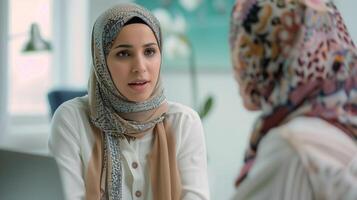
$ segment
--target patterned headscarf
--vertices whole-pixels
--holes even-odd
[[[249,147],[246,152],[244,166],[237,181],[237,186],[247,175],[249,170],[253,164],[260,141],[270,129],[282,124],[297,116],[313,116],[321,118],[338,127],[356,141],[357,137],[357,52],[339,12],[332,3],[324,0],[237,0],[232,12],[230,38],[231,54],[236,78],[239,82],[241,92],[246,96],[245,100],[261,109],[263,114],[257,121],[251,135]]]
[[[102,193],[100,199],[122,199],[122,163],[121,150],[119,140],[127,138],[139,138],[152,129],[154,133],[154,144],[149,156],[150,176],[153,187],[152,190],[155,199],[179,199],[181,189],[176,160],[171,158],[175,155],[175,146],[173,141],[173,137],[169,134],[170,130],[164,120],[168,107],[159,76],[155,89],[149,99],[144,102],[134,102],[130,101],[118,91],[111,77],[107,64],[106,59],[115,39],[127,21],[135,17],[140,18],[147,25],[151,28],[157,40],[160,51],[162,46],[161,32],[158,20],[147,10],[135,4],[121,4],[104,12],[96,21],[93,28],[92,37],[92,58],[93,66],[89,82],[89,94],[90,116],[94,125],[94,129],[99,129],[101,133],[103,142],[103,154],[101,177],[100,181]],[[164,189],[170,191],[162,194],[158,191]],[[97,157],[92,160],[99,160]]]

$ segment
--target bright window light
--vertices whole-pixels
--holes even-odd
[[[52,74],[53,64],[52,52],[45,51],[27,53],[21,52],[29,39],[29,34],[31,23],[37,23],[40,29],[41,35],[46,41],[51,41],[52,37],[52,0],[33,0],[29,1],[21,0],[11,0],[9,3],[10,10],[9,27],[9,74],[9,111],[11,116],[43,115],[47,115],[48,113],[47,93],[53,82]]]

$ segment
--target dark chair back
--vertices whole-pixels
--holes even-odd
[[[76,97],[80,97],[86,95],[87,93],[87,91],[83,90],[67,90],[63,89],[61,90],[54,90],[48,93],[48,99],[50,107],[51,116],[53,116],[53,115],[58,107],[63,103],[66,101],[67,101]]]

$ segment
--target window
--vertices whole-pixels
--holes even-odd
[[[0,90],[0,118],[7,119],[4,124],[8,126],[10,135],[15,132],[14,135],[34,133],[39,134],[48,135],[48,131],[50,119],[50,111],[47,96],[49,90],[70,88],[71,89],[85,89],[88,81],[88,77],[90,66],[89,51],[90,31],[88,21],[88,0],[69,1],[65,0],[5,0],[0,3],[0,8],[6,12],[0,12],[2,23],[9,25],[4,28],[0,27],[0,37],[7,39],[7,46],[6,50],[0,49],[0,56],[6,57],[6,60],[1,62],[5,73],[0,74],[1,79],[5,84],[6,91]],[[52,51],[44,51],[29,53],[21,52],[29,40],[29,35],[30,28],[33,23],[38,24],[42,38],[51,43]],[[5,101],[5,106],[1,105]]]
[[[50,41],[52,34],[52,18],[53,14],[52,7],[52,0],[33,0],[29,1],[19,0],[11,0],[9,3],[9,34],[8,53],[9,57],[8,80],[9,91],[8,100],[9,109],[8,110],[11,116],[41,115],[43,116],[48,114],[47,92],[52,85],[52,78],[51,78],[53,67],[53,57],[51,52],[46,51],[26,53],[22,52],[23,48],[30,38],[29,37],[29,30],[32,23],[37,23],[39,26],[41,35],[45,40]]]

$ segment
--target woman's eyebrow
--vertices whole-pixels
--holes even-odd
[[[127,44],[119,44],[118,46],[114,47],[114,49],[117,48],[131,48],[134,46]]]
[[[148,43],[144,45],[143,46],[143,47],[147,47],[157,45],[157,43],[151,42],[153,43]]]
[[[120,44],[115,47],[114,48],[114,49],[119,48],[133,48],[133,45],[127,44]],[[143,47],[147,47],[157,45],[157,43],[152,42],[150,43],[144,44]]]

